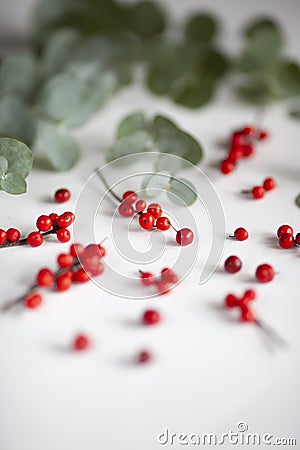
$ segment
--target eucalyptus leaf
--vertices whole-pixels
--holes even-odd
[[[200,75],[197,81],[190,84],[186,85],[182,91],[177,93],[173,97],[174,101],[177,103],[190,108],[197,108],[202,106],[208,103],[212,98],[214,90],[213,89],[213,85],[212,80],[204,76],[200,77]]]
[[[117,139],[120,139],[125,136],[133,133],[139,130],[140,130],[144,129],[146,125],[145,122],[145,118],[143,113],[138,112],[130,115],[125,118],[120,124],[118,128],[117,135]]]
[[[109,162],[119,158],[125,156],[132,154],[137,153],[148,151],[151,147],[152,143],[151,137],[147,131],[143,130],[137,130],[131,134],[123,136],[122,138],[116,141],[116,142],[110,150],[107,156],[107,161]]]
[[[253,37],[256,33],[261,31],[262,30],[270,30],[275,32],[281,35],[281,31],[278,24],[271,18],[269,17],[262,17],[260,18],[255,20],[250,23],[249,23],[245,29],[244,34],[249,38]]]
[[[167,154],[162,153],[158,158],[155,164],[155,168],[156,172],[164,172],[168,171],[171,175],[173,175],[183,168],[188,168],[188,164],[187,161],[177,157],[171,156]]]
[[[74,138],[67,134],[66,134],[64,130],[49,123],[44,122],[40,124],[39,135],[42,147],[46,155],[48,160],[53,168],[58,171],[63,171],[71,169],[75,165],[79,158],[79,148],[78,144]]]
[[[283,98],[296,96],[300,95],[300,66],[293,62],[287,61],[280,64],[278,70],[275,74],[273,89],[274,89],[276,95]]]
[[[0,156],[0,176],[2,176],[6,174],[7,172],[8,166],[8,162],[6,158],[2,156]]]
[[[212,16],[204,14],[198,14],[191,17],[188,21],[186,25],[185,32],[187,39],[193,42],[207,43],[211,42],[215,35],[217,30],[217,25],[216,20]]]
[[[141,1],[128,7],[126,15],[126,24],[129,30],[142,38],[150,38],[161,33],[164,29],[165,25],[165,19],[159,7],[154,2],[148,1]]]
[[[14,172],[10,172],[2,178],[0,180],[0,187],[5,191],[8,193],[15,195],[21,194],[26,192],[27,188],[27,185],[25,180],[20,173]]]
[[[37,64],[34,56],[30,53],[15,53],[5,57],[1,62],[0,67],[0,93],[15,93],[25,97],[31,94],[37,79]]]
[[[29,148],[23,143],[11,138],[0,138],[0,155],[6,159],[8,163],[7,173],[15,172],[21,175],[25,179],[28,175],[32,167],[33,159],[33,155]]]
[[[170,200],[174,203],[181,206],[189,206],[193,204],[197,198],[197,192],[195,186],[189,181],[183,178],[171,178],[168,189],[167,194]]]
[[[300,194],[296,197],[295,201],[296,205],[300,208]]]
[[[267,28],[268,29],[260,29],[255,32],[251,37],[249,41],[249,45],[248,50],[253,57],[259,62],[264,65],[272,63],[278,59],[281,51],[283,42],[281,34],[275,30]]]
[[[144,178],[142,185],[142,190],[145,190],[146,192],[147,197],[155,197],[159,195],[163,192],[167,191],[171,175],[168,171],[162,171],[162,172],[151,175]]]

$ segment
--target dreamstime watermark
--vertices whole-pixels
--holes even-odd
[[[76,202],[75,213],[77,218],[73,229],[75,241],[82,241],[82,230],[85,230],[84,241],[99,243],[106,236],[112,244],[105,260],[105,274],[93,278],[93,282],[102,289],[114,295],[131,299],[140,299],[154,296],[147,290],[136,289],[140,284],[132,281],[138,279],[138,269],[146,270],[154,262],[161,261],[164,256],[168,256],[167,263],[180,277],[181,282],[195,266],[200,250],[200,236],[211,236],[206,259],[199,266],[199,283],[204,284],[212,275],[216,269],[222,255],[225,241],[225,218],[221,202],[213,185],[204,173],[196,166],[177,156],[153,152],[125,156],[105,165],[97,170],[85,183]],[[164,215],[169,217],[175,229],[187,227],[194,231],[194,241],[190,246],[182,247],[176,244],[173,228],[165,233],[155,229],[146,232],[139,227],[137,215],[127,218],[121,217],[118,211],[119,203],[111,194],[111,189],[121,197],[124,191],[133,190],[148,203],[158,202],[162,204]],[[166,189],[169,179],[183,183],[172,171],[173,167],[180,168],[179,174],[195,186],[194,193],[197,199],[194,205],[182,207],[183,201],[175,190]],[[108,190],[101,182],[101,177],[106,180],[110,188]],[[130,271],[122,270],[130,266]]]
[[[165,446],[181,445],[186,446],[190,445],[193,446],[226,446],[230,445],[235,446],[291,446],[296,447],[297,443],[296,438],[284,437],[276,437],[269,433],[262,433],[264,434],[248,432],[248,423],[240,421],[237,425],[237,431],[230,430],[225,433],[218,435],[214,433],[192,433],[188,434],[171,432],[168,428],[158,435],[158,441],[160,445]]]

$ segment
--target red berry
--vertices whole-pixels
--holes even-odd
[[[247,145],[249,144],[242,146],[243,151],[243,155],[244,157],[248,157],[254,153],[254,147],[251,145]]]
[[[61,227],[62,228],[66,228],[70,226],[73,222],[73,213],[67,212],[66,212],[59,216],[56,222],[57,226]]]
[[[143,200],[138,200],[135,205],[135,208],[137,212],[141,212],[145,210],[146,206],[146,202]]]
[[[236,145],[241,145],[245,144],[246,141],[245,136],[242,132],[238,131],[238,132],[233,133],[232,138],[232,143],[231,141],[232,147],[238,146]]]
[[[221,165],[220,169],[223,174],[228,174],[234,171],[235,167],[235,164],[229,159],[225,159],[221,164]]]
[[[158,323],[160,320],[160,316],[157,310],[148,310],[144,312],[142,319],[143,323],[147,325],[152,325]]]
[[[44,268],[40,270],[37,275],[36,282],[39,286],[44,287],[50,287],[54,285],[54,276],[53,272],[49,269],[48,268]]]
[[[251,289],[244,291],[243,299],[249,299],[247,300],[251,301],[256,299],[256,294],[255,290]]]
[[[55,225],[57,224],[57,220],[59,216],[57,215],[59,214],[54,213],[50,213],[52,214],[49,214],[50,219],[52,220],[52,224]]]
[[[177,275],[172,269],[168,268],[164,268],[163,270],[162,268],[161,274],[162,280],[166,281],[167,282],[173,283],[175,284],[179,282],[179,279]]]
[[[255,130],[254,127],[249,126],[245,127],[244,130],[243,128],[241,132],[243,135],[247,135],[248,136],[253,134]]]
[[[229,307],[230,308],[234,307],[238,305],[238,298],[233,294],[228,294],[225,299],[225,306]]]
[[[246,229],[241,227],[240,227],[236,229],[234,233],[235,238],[239,241],[243,241],[247,239],[248,239],[249,235]]]
[[[76,243],[75,243],[70,246],[70,253],[72,256],[77,258],[79,256],[84,252],[84,248],[82,244]]]
[[[295,244],[300,245],[300,233],[297,233],[296,237],[295,238]]]
[[[90,340],[87,336],[83,335],[79,335],[75,337],[75,338],[72,345],[73,350],[77,351],[81,351],[85,350],[89,348],[91,344]]]
[[[266,283],[272,281],[275,275],[275,272],[272,266],[268,264],[263,264],[259,266],[258,266],[256,270],[256,274],[255,275],[257,280],[263,283]]]
[[[56,191],[55,196],[55,201],[58,203],[62,203],[66,202],[70,199],[71,195],[69,190],[65,189],[60,189]]]
[[[73,264],[74,260],[73,256],[69,254],[61,253],[57,258],[57,262],[59,266],[59,267],[64,268],[69,267]]]
[[[260,186],[255,186],[252,190],[252,194],[254,199],[259,199],[263,198],[265,194],[265,190],[264,187]]]
[[[241,311],[241,319],[242,321],[252,323],[256,321],[256,317],[254,313],[252,311],[248,306],[244,306]]]
[[[106,251],[104,247],[102,247],[99,243],[98,247],[99,257],[104,258],[106,254]]]
[[[24,306],[28,308],[33,309],[37,308],[42,302],[42,297],[39,293],[35,292],[37,293],[31,293],[26,296],[24,300]]]
[[[41,245],[42,245],[43,241],[43,237],[40,232],[35,231],[37,232],[32,232],[27,236],[27,240],[28,244],[32,247],[37,247]]]
[[[294,246],[294,238],[292,234],[288,233],[285,233],[281,235],[279,239],[279,244],[282,248],[287,249],[288,249]]]
[[[57,238],[60,242],[65,243],[69,241],[70,241],[71,235],[68,229],[65,228],[61,228],[56,232]]]
[[[229,273],[236,273],[241,270],[242,266],[242,261],[236,256],[231,256],[227,258],[224,264],[224,266],[225,270]]]
[[[52,228],[53,224],[52,220],[49,216],[45,215],[41,215],[37,220],[36,223],[37,229],[43,232],[47,232],[48,231]]]
[[[122,199],[125,201],[130,204],[136,203],[138,196],[134,191],[127,191],[123,194]]]
[[[90,279],[90,277],[88,273],[82,268],[80,268],[74,275],[74,280],[79,283],[84,283],[89,281]]]
[[[242,146],[237,146],[230,151],[228,155],[228,159],[226,160],[230,160],[233,163],[237,162],[239,160],[244,156],[242,148],[244,147]]]
[[[276,182],[274,178],[269,177],[264,180],[263,186],[266,191],[268,191],[272,190],[276,188]]]
[[[7,240],[10,242],[17,242],[20,238],[21,234],[20,231],[15,228],[9,228],[7,231]]]
[[[162,231],[165,231],[169,229],[171,225],[170,220],[166,217],[159,217],[156,221],[156,228]]]
[[[281,235],[282,235],[287,233],[293,235],[294,233],[294,232],[293,228],[289,225],[283,225],[279,227],[277,231],[277,235],[280,239]]]
[[[0,230],[0,245],[4,244],[7,240],[7,234],[5,230],[1,229]]]
[[[68,272],[58,276],[56,279],[56,287],[57,291],[63,291],[67,290],[71,287],[72,283],[72,273],[70,270],[70,273]]]
[[[125,217],[132,217],[134,214],[134,210],[130,203],[126,201],[124,202],[122,202],[119,207],[118,210],[121,215]]]
[[[162,209],[160,205],[155,203],[153,203],[149,205],[147,209],[147,212],[153,216],[155,220],[162,216]]]
[[[150,359],[151,361],[151,354],[147,351],[142,351],[138,354],[137,359],[137,361],[140,363],[145,363],[149,361]]]
[[[84,251],[80,258],[80,262],[85,271],[89,273],[90,275],[95,276],[100,275],[104,270],[104,266],[100,261],[100,257],[101,259],[100,253],[97,247],[99,247],[97,245],[93,244],[91,244],[91,246],[95,246],[97,248],[97,252],[93,251],[95,250],[91,248],[87,251]]]
[[[163,280],[162,280],[157,283],[157,287],[159,295],[163,295],[168,293],[170,291],[171,287],[171,286],[167,281]]]
[[[154,284],[156,281],[155,277],[152,273],[148,272],[141,272],[141,280],[144,285],[147,286]]]
[[[154,224],[154,216],[147,212],[146,213],[142,213],[139,217],[139,223],[142,228],[149,230],[153,228]]]
[[[259,140],[266,140],[269,136],[268,132],[266,131],[261,131],[258,137]]]
[[[194,238],[194,234],[193,231],[187,228],[183,228],[183,229],[177,231],[176,236],[176,240],[178,244],[182,246],[186,246],[192,243]]]

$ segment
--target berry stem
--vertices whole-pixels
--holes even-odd
[[[288,345],[287,341],[282,338],[274,329],[267,325],[265,323],[258,319],[256,319],[254,323],[258,326],[260,330],[261,330],[275,343],[282,347],[288,347]]]
[[[15,242],[7,242],[1,245],[0,244],[0,248],[5,248],[17,246],[26,245],[28,244],[27,239],[26,237]],[[58,228],[53,228],[53,229],[46,232],[40,233],[43,237],[51,234],[55,234]]]
[[[251,194],[252,191],[250,190],[241,190],[241,193],[244,194]]]
[[[105,187],[108,191],[115,199],[116,200],[120,203],[122,203],[122,201],[121,197],[118,196],[108,184],[106,180],[103,175],[99,169],[95,169],[95,173],[98,175]]]

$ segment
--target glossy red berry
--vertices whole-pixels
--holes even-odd
[[[293,228],[289,225],[282,225],[278,228],[277,233],[277,235],[280,239],[281,235],[282,235],[287,233],[293,235],[294,233],[294,232]]]
[[[90,279],[90,277],[88,273],[82,268],[80,268],[74,275],[74,280],[79,283],[84,283],[89,281]]]
[[[70,226],[73,222],[74,215],[72,214],[74,213],[66,212],[59,216],[56,222],[57,226],[58,226],[62,228],[66,228]]]
[[[171,226],[170,220],[166,217],[162,217],[164,216],[160,217],[156,220],[156,228],[162,231],[164,231],[168,230]]]
[[[69,190],[64,188],[62,189],[57,190],[54,197],[55,197],[55,201],[58,203],[62,203],[66,202],[70,199],[71,195]]]
[[[192,243],[194,238],[194,234],[192,230],[187,228],[183,228],[183,229],[177,231],[176,236],[176,240],[178,244],[182,246],[186,246]]]
[[[49,216],[52,221],[53,226],[55,226],[57,224],[57,220],[59,216],[59,215],[55,213],[51,213],[50,215],[49,213]]]
[[[168,268],[164,268],[163,270],[162,268],[161,274],[162,280],[170,283],[174,283],[175,284],[179,282],[179,278],[175,272],[172,269]]]
[[[101,274],[104,270],[104,266],[102,262],[100,260],[100,253],[98,249],[97,248],[97,253],[93,253],[91,250],[87,252],[86,251],[81,255],[80,260],[81,264],[85,271],[89,273],[92,276],[97,276]],[[97,247],[97,245],[94,246]]]
[[[133,191],[127,191],[123,194],[122,199],[130,204],[132,204],[136,202],[138,197],[138,195]]]
[[[154,310],[148,310],[146,311],[145,311],[142,318],[142,322],[147,325],[153,325],[159,322],[160,320],[160,315],[158,311]]]
[[[120,214],[121,215],[125,217],[132,217],[134,214],[134,210],[132,206],[129,202],[125,201],[124,201],[119,205],[118,210]]]
[[[255,186],[252,190],[252,194],[254,199],[260,199],[264,197],[265,195],[265,191],[264,187],[260,186]]]
[[[221,164],[221,165],[220,169],[222,173],[227,175],[228,174],[234,171],[235,168],[235,164],[229,159],[225,159]]]
[[[139,217],[139,223],[142,228],[149,230],[153,228],[155,219],[154,218],[150,213],[146,212],[147,213],[142,213]]]
[[[297,233],[295,239],[295,243],[296,245],[300,245],[300,233]]]
[[[155,277],[152,273],[148,272],[141,272],[141,279],[142,283],[146,286],[148,286],[156,283],[156,281]]]
[[[0,230],[0,245],[4,244],[7,240],[7,234],[5,230],[1,229]]]
[[[78,351],[82,351],[88,349],[91,345],[90,339],[85,335],[81,335],[83,334],[76,336],[73,342],[72,346],[73,350]]]
[[[33,309],[37,308],[42,302],[42,295],[36,292],[35,293],[31,293],[26,296],[24,300],[24,306],[28,308]]]
[[[243,155],[244,157],[248,157],[254,153],[254,147],[252,145],[246,144],[248,145],[243,145],[242,147]]]
[[[41,245],[42,245],[43,241],[43,237],[40,232],[36,231],[37,232],[32,232],[27,236],[27,240],[28,244],[32,247],[37,247]]]
[[[157,288],[159,295],[163,295],[168,293],[171,289],[171,287],[170,283],[162,279],[162,280],[157,283]]]
[[[255,300],[257,295],[256,294],[255,290],[251,289],[244,291],[243,299],[248,299],[250,301]]]
[[[241,319],[243,322],[247,322],[252,323],[256,321],[257,320],[255,315],[251,309],[247,306],[244,306],[241,310]]]
[[[55,281],[53,272],[49,269],[47,268],[43,268],[38,272],[36,280],[37,285],[46,288],[51,287],[54,285],[54,281]]]
[[[266,131],[261,131],[258,137],[259,140],[266,140],[269,136],[268,132]]]
[[[139,353],[137,357],[137,361],[140,363],[145,363],[151,360],[151,354],[147,351],[143,351],[139,352]]]
[[[162,209],[160,205],[156,203],[153,203],[149,205],[147,209],[147,212],[153,216],[155,220],[162,216]]]
[[[269,191],[275,189],[277,184],[276,183],[275,179],[270,177],[264,180],[263,186],[266,191]]]
[[[78,243],[75,243],[70,246],[70,254],[74,257],[76,258],[80,256],[84,251],[84,247],[83,245]]]
[[[7,231],[7,240],[10,242],[15,242],[19,241],[21,234],[19,230],[15,228],[9,228]]]
[[[37,220],[36,223],[37,229],[43,232],[47,232],[48,231],[52,228],[53,224],[53,222],[50,216],[45,215],[41,215]]]
[[[263,283],[266,283],[272,281],[275,275],[275,272],[272,266],[268,264],[263,264],[259,266],[258,266],[256,270],[256,274],[255,275],[257,280]]]
[[[224,264],[224,266],[225,270],[229,273],[236,273],[240,271],[242,267],[242,261],[236,256],[231,256],[227,258]]]
[[[231,308],[236,307],[238,304],[238,298],[233,294],[228,294],[225,299],[225,306]]]
[[[61,253],[57,258],[57,262],[60,268],[65,268],[69,267],[73,264],[74,260],[74,258],[71,254]]]
[[[71,235],[68,229],[64,228],[60,228],[56,233],[57,237],[58,240],[63,243],[69,242],[71,238]]]
[[[243,241],[247,239],[248,239],[249,235],[246,229],[241,227],[240,227],[236,229],[234,233],[235,238],[239,241]]]
[[[71,287],[72,283],[72,273],[67,272],[58,276],[56,279],[56,287],[57,291],[65,291],[69,289]]]
[[[142,212],[146,209],[146,205],[147,206],[145,201],[143,200],[138,200],[135,205],[135,208],[138,213],[141,212]]]
[[[285,233],[281,235],[279,239],[279,244],[282,248],[287,249],[288,249],[294,246],[294,238],[292,234],[288,233]]]

